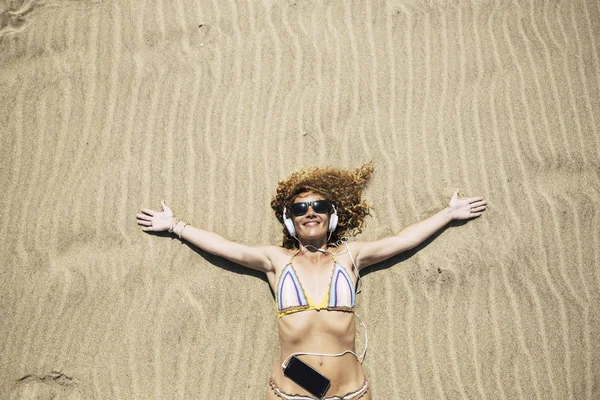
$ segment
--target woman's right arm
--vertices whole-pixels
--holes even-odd
[[[190,225],[185,225],[184,221],[179,221],[173,227],[172,232],[182,239],[191,243],[201,249],[217,256],[223,257],[233,262],[249,268],[268,273],[272,272],[274,268],[271,260],[277,249],[277,246],[249,246],[230,241],[215,233],[194,227]],[[172,210],[168,207],[164,201],[161,201],[163,211],[159,212],[149,209],[141,209],[141,213],[136,215],[138,224],[142,226],[143,231],[161,232],[170,230],[172,223],[174,219]]]
[[[226,239],[218,234],[189,225],[184,226],[184,222],[178,222],[173,229],[173,233],[182,239],[212,254],[219,256],[246,267],[264,272],[270,272],[273,268],[269,255],[270,246],[250,246],[234,242]]]

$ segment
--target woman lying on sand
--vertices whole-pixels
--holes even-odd
[[[480,216],[486,208],[486,201],[481,197],[458,199],[458,189],[452,196],[447,207],[430,217],[404,229],[396,235],[370,242],[348,242],[343,238],[360,233],[364,218],[369,212],[369,205],[361,199],[361,195],[373,172],[373,164],[366,164],[354,171],[329,168],[310,168],[294,173],[279,184],[271,205],[278,220],[284,224],[282,246],[268,246],[252,247],[230,241],[212,232],[193,227],[174,217],[171,209],[162,201],[162,213],[143,208],[137,216],[138,222],[146,232],[168,231],[206,251],[246,267],[264,272],[275,295],[278,311],[277,320],[280,342],[280,357],[274,364],[267,392],[267,399],[371,399],[371,391],[361,364],[367,347],[359,358],[355,353],[355,299],[360,270],[417,246],[452,220],[464,220]]]

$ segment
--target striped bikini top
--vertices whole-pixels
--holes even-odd
[[[292,262],[294,258],[298,253],[296,253],[287,265],[281,274],[278,282],[276,298],[278,309],[278,318],[291,313],[310,310],[333,310],[350,312],[354,312],[356,294],[352,279],[344,267],[340,265],[330,253],[334,262],[334,266],[329,285],[329,289],[325,293],[320,303],[316,304],[304,290],[293,267]]]

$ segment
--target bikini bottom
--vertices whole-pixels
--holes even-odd
[[[360,399],[363,395],[367,393],[368,389],[368,382],[366,378],[364,384],[361,388],[356,391],[347,394],[342,396],[333,396],[325,397],[321,400],[355,400]],[[270,379],[269,383],[272,389],[278,397],[287,400],[316,400],[317,398],[309,396],[303,395],[293,395],[287,394],[283,392],[277,387],[272,379]]]

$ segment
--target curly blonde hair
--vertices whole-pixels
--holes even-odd
[[[361,232],[365,216],[370,214],[370,205],[361,198],[362,192],[371,178],[374,168],[373,162],[368,162],[353,171],[330,167],[309,167],[293,173],[286,179],[279,182],[276,193],[271,202],[272,207],[278,220],[283,224],[283,212],[284,206],[288,208],[301,193],[312,192],[330,200],[336,208],[338,216],[338,222],[336,230],[331,235],[331,242],[335,242],[346,236],[354,236]],[[298,247],[297,241],[283,227],[283,241],[282,246],[290,249]]]

